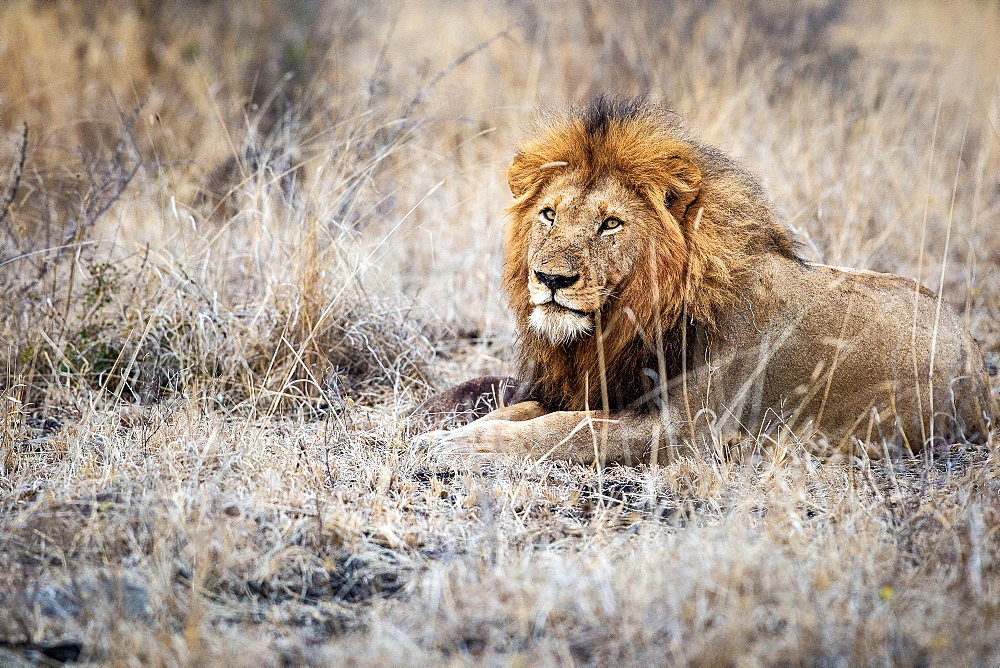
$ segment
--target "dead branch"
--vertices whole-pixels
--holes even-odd
[[[28,125],[25,121],[23,128],[18,163],[14,171],[11,185],[7,194],[4,198],[2,209],[0,209],[0,226],[4,222],[15,199],[23,173],[25,164],[28,140]]]
[[[473,56],[482,51],[499,39],[508,35],[511,29],[507,29],[479,43],[463,53],[448,65],[434,75],[430,81],[421,87],[404,109],[402,119],[408,119],[414,110],[423,100],[424,96],[446,76]]]
[[[139,103],[129,116],[119,109],[122,124],[121,137],[107,159],[98,154],[85,155],[80,151],[88,186],[79,206],[79,214],[73,217],[74,224],[63,237],[61,244],[53,249],[53,254],[41,263],[34,278],[20,289],[20,294],[25,294],[37,285],[51,269],[63,259],[69,249],[78,248],[85,240],[85,235],[113,205],[117,203],[144,163],[134,130],[143,105]]]

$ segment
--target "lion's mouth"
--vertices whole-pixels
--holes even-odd
[[[570,313],[583,318],[588,318],[593,315],[593,311],[587,311],[575,308],[559,301],[557,296],[550,296],[546,301],[536,302],[536,308],[557,313]]]
[[[554,344],[559,345],[567,343],[590,334],[593,330],[593,324],[592,313],[568,307],[553,300],[543,304],[536,305],[531,314],[529,321],[531,327],[539,334]]]
[[[589,318],[592,314],[592,312],[584,311],[567,306],[556,301],[552,301],[544,306],[560,311],[568,312],[584,318]]]

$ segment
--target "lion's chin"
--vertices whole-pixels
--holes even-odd
[[[533,309],[529,321],[531,327],[541,336],[554,345],[566,344],[591,333],[593,329],[592,318],[587,314],[572,310],[552,303],[537,306]]]

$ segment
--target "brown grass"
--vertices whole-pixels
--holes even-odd
[[[447,467],[406,449],[404,411],[432,390],[481,373],[507,373],[513,343],[498,284],[506,166],[537,108],[562,107],[597,93],[648,93],[685,115],[692,127],[758,172],[812,259],[917,277],[959,309],[989,354],[1000,352],[1000,91],[1000,13],[994,3],[800,3],[762,8],[746,3],[400,3],[354,9],[349,3],[16,2],[0,7],[0,202],[10,202],[0,228],[0,308],[5,372],[0,387],[0,664],[41,655],[116,664],[536,663],[996,663],[1000,658],[1000,460],[995,441],[904,461],[817,460],[789,434],[743,444],[756,455],[740,463],[692,460],[665,467],[605,470],[497,459]],[[20,168],[23,122],[30,130]]]

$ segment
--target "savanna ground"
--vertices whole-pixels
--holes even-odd
[[[944,294],[990,354],[1000,350],[1000,14],[997,3],[594,3],[127,2],[15,1],[0,5],[0,277],[4,369],[0,384],[0,663],[87,660],[115,664],[537,663],[997,663],[1000,659],[1000,478],[997,439],[904,460],[817,459],[791,435],[763,434],[748,442],[744,460],[692,459],[653,469],[593,468],[499,458],[445,466],[407,448],[406,411],[436,389],[480,374],[511,372],[515,340],[498,286],[506,165],[536,110],[579,102],[597,93],[648,93],[686,116],[695,129],[758,171],[810,259],[905,274]]]

